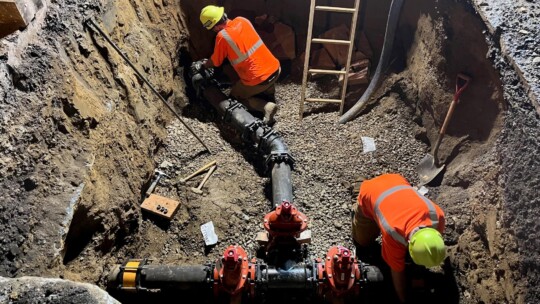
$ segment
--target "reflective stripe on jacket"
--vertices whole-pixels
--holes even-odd
[[[211,58],[215,66],[220,66],[227,57],[243,83],[252,86],[259,84],[269,78],[273,73],[277,71],[280,65],[278,60],[272,54],[263,42],[253,27],[250,21],[242,17],[238,17],[228,21],[224,29],[217,34],[214,52]]]
[[[358,201],[361,209],[365,216],[374,220],[382,231],[382,254],[384,259],[393,270],[401,272],[404,268],[404,264],[408,242],[408,237],[412,230],[422,226],[435,228],[443,233],[445,224],[443,211],[435,204],[412,188],[408,182],[400,174],[386,174],[363,182],[359,192]]]

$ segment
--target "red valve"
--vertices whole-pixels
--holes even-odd
[[[271,237],[284,236],[299,237],[300,233],[307,228],[307,217],[302,213],[288,201],[283,201],[282,204],[273,211],[267,214],[264,218],[264,226],[270,235]]]
[[[318,267],[319,271],[324,273],[324,277],[326,277],[328,286],[331,290],[334,296],[339,297],[351,291],[358,292],[355,283],[360,280],[360,269],[358,263],[349,249],[342,246],[334,246],[329,249],[323,266],[321,265]],[[321,293],[325,288],[319,288]]]
[[[230,245],[224,252],[220,261],[216,262],[216,267],[214,270],[214,292],[217,297],[220,290],[222,290],[231,295],[237,295],[242,291],[248,279],[254,279],[255,272],[255,268],[250,265],[246,251],[240,246],[236,246]]]

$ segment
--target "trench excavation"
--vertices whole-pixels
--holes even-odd
[[[386,173],[400,173],[442,208],[446,215],[445,241],[448,254],[442,266],[429,269],[407,267],[411,301],[418,303],[535,303],[538,299],[538,225],[533,219],[540,214],[537,196],[539,163],[537,134],[540,128],[531,70],[520,70],[520,57],[536,44],[528,38],[526,22],[511,30],[497,26],[489,16],[504,5],[479,1],[361,1],[343,116],[337,104],[307,103],[300,105],[310,5],[310,1],[221,1],[231,19],[240,15],[250,20],[280,63],[282,71],[276,85],[277,116],[273,127],[263,123],[261,113],[249,110],[227,95],[236,76],[230,64],[204,71],[193,70],[191,62],[211,56],[215,35],[200,26],[199,13],[211,1],[111,1],[74,4],[68,1],[44,2],[33,0],[38,11],[28,27],[0,42],[0,86],[3,90],[0,140],[7,144],[0,158],[0,174],[5,200],[1,202],[0,277],[38,276],[97,285],[121,303],[161,302],[181,298],[194,298],[203,303],[397,303],[388,266],[382,259],[380,244],[359,255],[351,237],[351,206],[356,203],[359,177],[371,178]],[[349,14],[317,12],[312,37],[343,40],[351,32]],[[342,77],[315,73],[309,79],[305,93],[307,98],[340,99]],[[347,54],[341,48],[312,45],[311,58],[315,68],[345,70]],[[434,151],[438,170],[429,182],[423,182],[417,166]],[[463,77],[470,77],[437,148],[442,125]],[[216,164],[206,184],[198,188],[204,174],[181,180],[206,164]],[[208,246],[200,226],[212,221],[218,242]],[[158,214],[142,208],[150,192],[161,198]],[[513,10],[524,16],[540,16],[540,6],[528,3]],[[525,40],[519,46],[501,42],[514,29]],[[352,7],[354,0],[328,1],[317,5]],[[17,289],[0,279],[0,292],[13,296]],[[87,25],[90,19],[103,31],[102,35]],[[21,295],[39,299],[34,291],[25,290]],[[43,297],[73,289],[59,287]],[[44,280],[34,290],[53,284]]]
[[[392,294],[392,286],[379,284],[384,276],[379,269],[362,261],[348,258],[354,251],[350,241],[331,243],[335,246],[324,249],[320,247],[314,252],[325,250],[317,261],[301,234],[306,228],[290,224],[291,230],[279,234],[284,239],[271,240],[276,231],[267,226],[266,219],[272,214],[279,213],[286,207],[296,209],[295,204],[306,208],[310,202],[294,199],[293,190],[296,186],[292,177],[293,160],[292,153],[285,143],[285,138],[263,123],[235,100],[227,97],[222,90],[221,80],[227,82],[231,75],[230,70],[220,69],[217,76],[214,71],[199,73],[190,69],[190,59],[183,63],[188,92],[192,92],[192,104],[206,112],[210,112],[214,120],[225,130],[232,128],[232,132],[223,134],[227,141],[239,139],[243,156],[254,164],[260,175],[269,177],[265,195],[272,203],[269,207],[278,208],[265,216],[266,239],[257,235],[257,244],[244,241],[249,251],[260,254],[256,257],[248,254],[235,238],[224,236],[232,241],[222,254],[214,260],[208,260],[198,265],[186,264],[153,264],[143,260],[134,260],[115,267],[107,279],[112,291],[127,297],[127,301],[133,301],[129,296],[129,291],[137,290],[139,296],[155,289],[166,297],[176,293],[189,291],[195,293],[212,289],[212,293],[205,297],[197,296],[201,300],[211,302],[215,300],[235,301],[272,302],[281,299],[307,302],[362,301],[368,303],[380,301],[374,294],[386,288]],[[448,264],[442,272],[435,274],[420,270],[411,270],[408,276],[429,277],[430,286],[416,289],[415,300],[419,302],[445,297],[457,299],[457,287]],[[398,94],[393,98],[403,100],[408,107],[419,107],[410,95],[407,80],[397,78],[393,83],[389,81],[387,90],[383,95]],[[402,58],[408,55],[392,52],[392,46],[386,46],[387,51],[382,56],[382,65],[377,67],[376,78],[385,76],[383,71],[393,55],[393,60],[410,60],[411,65],[416,65],[415,58]],[[336,93],[332,86],[339,87],[334,78],[325,77],[318,83],[330,82],[332,85],[316,87],[311,91],[330,95]],[[420,20],[419,30],[429,31],[431,20],[417,16],[410,16],[405,13],[404,20]],[[361,105],[380,88],[373,81],[362,96]],[[391,15],[394,20],[388,20],[388,24],[394,23],[397,28],[397,18],[402,14],[399,3]],[[409,37],[413,42],[402,39],[401,43],[420,43],[418,52],[427,46],[416,37]],[[324,113],[329,110],[328,106],[312,106],[309,111]],[[335,281],[331,278],[337,274],[349,278],[356,270],[355,279]],[[429,134],[416,133],[415,138],[430,144]],[[416,125],[422,129],[424,117],[415,112]],[[350,114],[354,107],[341,118],[351,119],[359,113]],[[441,100],[440,110],[449,106],[449,102]],[[332,264],[324,265],[325,256],[331,260]],[[391,295],[384,300],[390,302],[396,301]],[[349,102],[359,98],[352,93]],[[347,265],[345,273],[337,266]],[[421,294],[425,290],[432,290],[432,294]],[[389,274],[387,269],[384,277],[389,281]],[[209,103],[212,108],[205,108],[205,103]],[[342,216],[345,222],[348,217],[346,213]],[[417,66],[421,70],[429,67]],[[236,265],[242,265],[241,272]],[[462,54],[454,54],[456,59]],[[255,232],[251,227],[247,232]],[[490,130],[481,130],[484,134]],[[455,117],[463,116],[462,112]],[[441,183],[440,179],[434,183]]]

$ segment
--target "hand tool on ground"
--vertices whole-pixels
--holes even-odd
[[[432,154],[428,154],[422,159],[417,167],[417,171],[419,174],[420,182],[419,186],[427,184],[433,180],[444,168],[446,164],[439,165],[439,161],[437,157],[438,150],[451,118],[461,95],[468,86],[472,78],[466,75],[461,73],[457,75],[456,84],[456,91],[440,131],[436,142],[433,148]]]
[[[205,148],[211,155],[212,153],[208,147],[202,140],[200,137],[198,137],[191,127],[188,125],[186,123],[182,118],[164,98],[153,86],[139,71],[131,62],[127,57],[118,47],[103,31],[95,22],[92,18],[86,21],[86,23],[92,25],[98,32],[115,50],[127,63],[135,72],[138,76],[141,79],[149,86],[152,92],[156,94],[159,98],[179,120],[190,132]]]
[[[211,161],[193,173],[186,177],[179,180],[179,184],[183,184],[192,178],[205,171],[211,167],[215,165],[216,165],[216,161]]]
[[[197,188],[191,188],[191,191],[198,194],[202,194],[203,191],[201,190],[204,185],[207,181],[216,168],[217,166],[215,165],[211,167]]]
[[[147,190],[145,194],[146,197],[149,197],[151,193],[152,193],[162,177],[165,176],[165,177],[169,177],[168,175],[161,171],[155,168],[154,173],[153,181]]]

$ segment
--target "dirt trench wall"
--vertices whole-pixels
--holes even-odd
[[[0,242],[0,276],[55,274],[85,250],[97,251],[99,256],[110,251],[137,227],[138,208],[141,186],[153,169],[152,156],[165,135],[164,125],[173,117],[114,50],[101,38],[82,25],[84,20],[92,16],[148,79],[171,104],[181,104],[183,100],[183,81],[175,74],[177,44],[184,38],[178,19],[178,4],[170,0],[146,1],[44,1],[44,6],[28,29],[0,41],[0,146],[0,190],[2,197],[0,204],[0,228],[3,232]]]
[[[413,4],[409,2],[405,4],[400,24],[397,46],[408,50],[404,70],[387,81],[417,113],[417,122],[426,129],[418,132],[417,138],[433,146],[455,90],[455,78],[458,72],[464,72],[473,77],[473,81],[461,98],[439,150],[439,159],[447,164],[443,180],[436,180],[439,186],[431,189],[434,200],[443,207],[447,216],[446,238],[451,263],[458,288],[462,291],[461,303],[538,303],[538,254],[540,247],[537,240],[538,226],[534,220],[540,209],[536,195],[539,183],[538,174],[540,160],[537,154],[539,147],[537,136],[539,128],[538,119],[515,72],[505,60],[492,36],[485,36],[485,26],[477,16],[473,7],[465,3],[456,5],[446,2],[417,1]]]

